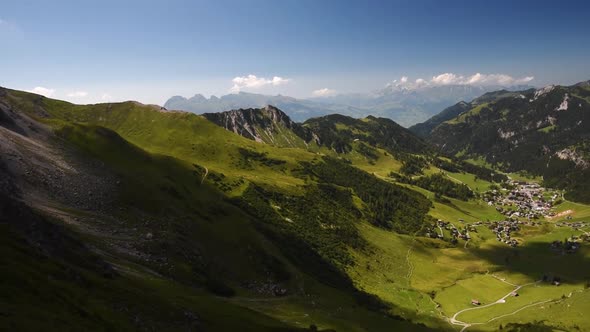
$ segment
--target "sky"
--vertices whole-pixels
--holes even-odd
[[[527,84],[537,86],[552,84],[570,84],[590,79],[590,1],[487,1],[479,0],[369,1],[290,0],[194,1],[105,0],[97,1],[54,1],[0,0],[0,86],[30,91],[78,103],[135,100],[146,103],[162,104],[172,95],[222,95],[241,91],[268,94],[281,94],[302,98],[357,92],[366,93],[394,84],[415,88],[427,85],[456,84]]]

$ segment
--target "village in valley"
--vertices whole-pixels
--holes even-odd
[[[491,315],[496,310],[504,310],[509,313],[519,311],[530,306],[541,305],[549,301],[544,296],[548,293],[570,292],[561,295],[562,299],[571,297],[575,292],[581,292],[577,287],[577,280],[556,267],[561,260],[583,260],[582,256],[587,252],[585,246],[590,243],[590,220],[584,220],[587,211],[578,210],[579,206],[569,202],[562,191],[546,188],[531,180],[517,180],[509,178],[506,182],[489,185],[484,191],[474,192],[476,205],[484,208],[489,211],[474,218],[465,204],[464,215],[456,215],[455,220],[449,215],[440,214],[424,231],[423,236],[444,241],[461,250],[472,251],[477,255],[493,247],[507,247],[501,256],[496,257],[496,267],[492,267],[458,283],[433,298],[438,308],[456,308],[446,312],[448,321],[465,329],[475,324],[468,322],[471,317]],[[499,268],[503,264],[511,265],[509,269]],[[525,266],[535,266],[535,273]],[[498,309],[495,305],[506,306],[507,309]],[[586,288],[590,287],[590,281],[586,281]],[[498,295],[489,297],[490,292]],[[516,303],[522,303],[521,308]]]
[[[470,233],[478,233],[478,228],[484,227],[489,229],[495,236],[497,241],[512,247],[518,247],[522,242],[522,238],[517,236],[519,231],[524,227],[538,227],[548,222],[565,217],[565,220],[553,223],[557,228],[568,228],[579,234],[570,236],[563,241],[557,240],[551,243],[550,249],[554,252],[573,254],[581,247],[583,242],[590,242],[590,221],[579,221],[571,222],[573,211],[569,210],[556,212],[558,206],[564,201],[562,192],[545,188],[538,183],[514,180],[510,179],[499,186],[493,184],[490,189],[480,194],[480,199],[505,217],[501,220],[481,220],[467,224],[462,218],[457,220],[459,226],[454,222],[439,219],[426,229],[424,236],[448,241],[455,245],[461,240],[470,241],[472,236]]]

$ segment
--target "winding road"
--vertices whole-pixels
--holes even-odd
[[[209,172],[208,168],[204,166],[203,166],[205,170],[205,172],[202,178],[201,183],[202,184],[203,184]]]
[[[498,319],[515,314],[529,307],[544,303],[551,301],[552,300],[547,300],[534,303],[522,307],[511,313],[502,315],[500,316],[494,317],[487,321],[482,323],[469,323],[458,320],[457,316],[465,312],[469,311],[478,310],[486,308],[493,306],[497,304],[501,304],[506,302],[506,298],[510,297],[512,293],[516,292],[522,288],[531,285],[539,283],[541,281],[538,281],[522,285],[516,285],[509,282],[496,276],[492,276],[495,278],[503,282],[515,287],[514,289],[504,296],[496,301],[482,306],[475,307],[463,309],[459,311],[449,318],[449,322],[454,325],[463,326],[463,328],[459,331],[463,332],[468,328],[474,325],[483,325]]]

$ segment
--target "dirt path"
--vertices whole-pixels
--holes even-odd
[[[463,309],[454,314],[450,319],[449,317],[449,322],[454,325],[463,326],[463,328],[459,331],[463,332],[468,328],[474,325],[483,325],[500,318],[514,314],[531,306],[552,301],[550,300],[542,301],[531,304],[521,308],[512,313],[499,316],[492,318],[486,322],[482,323],[469,323],[458,320],[457,317],[461,314],[468,311],[480,310],[486,308],[499,304],[505,303],[507,298],[511,296],[513,292],[516,292],[522,288],[527,286],[539,283],[541,281],[538,281],[522,285],[516,285],[508,282],[504,279],[500,278],[496,276],[492,276],[495,278],[503,282],[515,287],[514,289],[499,299],[494,302],[490,303],[486,305],[474,307]]]
[[[201,183],[202,184],[203,184],[209,172],[208,168],[204,166],[203,166],[205,170],[205,173],[202,178]]]
[[[546,218],[551,220],[552,219],[559,218],[568,215],[572,214],[575,212],[572,210],[566,210],[564,211],[559,213],[554,216],[546,216]]]

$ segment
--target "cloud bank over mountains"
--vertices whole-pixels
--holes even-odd
[[[399,79],[394,80],[386,84],[386,88],[412,90],[429,87],[452,85],[488,86],[512,86],[516,85],[527,84],[534,80],[534,76],[527,76],[518,78],[505,74],[488,74],[476,73],[472,75],[465,76],[460,74],[450,73],[443,73],[428,79],[418,78],[414,80],[410,80],[407,76],[403,76]]]
[[[470,75],[466,75],[447,72],[432,76],[430,79],[419,78],[411,79],[407,76],[403,76],[386,84],[384,89],[397,90],[414,90],[423,88],[456,85],[466,86],[489,87],[493,86],[500,87],[509,87],[519,85],[528,84],[534,80],[534,76],[515,77],[507,74],[496,73],[488,74],[477,73]],[[231,81],[232,86],[229,90],[230,93],[237,93],[245,91],[254,92],[268,92],[268,88],[280,86],[292,82],[292,79],[280,76],[266,77],[258,76],[254,74],[250,74],[243,76],[236,76]],[[325,87],[307,92],[313,97],[333,97],[340,93],[335,89]],[[285,92],[280,94],[289,94]]]

